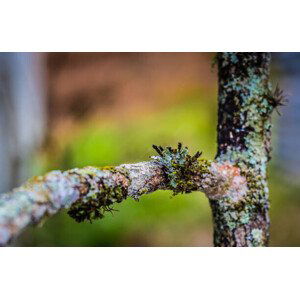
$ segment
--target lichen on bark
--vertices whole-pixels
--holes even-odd
[[[110,209],[111,205],[115,202],[119,202],[127,197],[128,189],[130,181],[125,172],[106,170],[96,167],[86,167],[82,169],[77,168],[63,172],[61,171],[53,171],[43,176],[34,177],[20,187],[0,196],[0,245],[5,244],[20,233],[24,228],[30,224],[39,223],[46,217],[53,215],[63,208],[70,208],[69,213],[76,221],[91,220],[101,217],[103,212]]]
[[[181,193],[187,193],[200,190],[216,200],[230,196],[238,201],[246,190],[245,181],[237,167],[230,163],[219,163],[198,158],[202,155],[198,152],[194,155],[190,155],[188,149],[179,143],[177,148],[154,146],[160,156],[153,156],[151,161],[132,164],[124,164],[114,167],[87,167],[80,169],[76,168],[66,171],[53,171],[43,176],[35,177],[20,187],[0,196],[0,245],[4,245],[19,234],[29,224],[41,222],[45,217],[53,215],[63,208],[69,208],[68,214],[79,222],[87,220],[92,221],[102,217],[105,212],[113,210],[113,204],[123,202],[128,196],[137,199],[142,195],[159,190],[172,190],[174,195]]]
[[[270,158],[271,115],[273,110],[281,103],[281,99],[272,92],[269,76],[271,55],[267,53],[219,53],[217,56],[219,83],[218,100],[219,104],[218,113],[218,149],[216,161],[221,162],[229,161],[240,168],[242,175],[246,178],[248,190],[241,200],[236,202],[230,196],[217,201],[212,199],[210,200],[214,221],[214,241],[216,246],[267,246],[269,238],[269,194],[266,175],[267,163]]]

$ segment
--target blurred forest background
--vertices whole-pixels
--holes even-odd
[[[54,169],[66,170],[75,167],[117,165],[123,163],[147,160],[153,155],[152,144],[175,146],[179,140],[189,147],[192,153],[201,149],[205,158],[214,158],[216,151],[217,95],[217,68],[212,66],[214,53],[0,53],[0,165],[1,171],[0,192],[5,192],[17,186],[33,175],[39,175]],[[158,191],[152,194],[142,196],[138,203],[131,199],[115,206],[118,211],[94,223],[77,223],[63,211],[46,221],[42,227],[34,227],[26,230],[14,244],[18,246],[212,246],[212,231],[211,214],[208,201],[201,192],[172,197],[170,191]],[[271,206],[271,246],[300,246],[300,137],[300,55],[296,53],[275,53],[273,57],[272,72],[273,87],[279,82],[290,102],[280,112],[282,116],[274,115],[273,146],[273,159],[269,168],[269,179]]]

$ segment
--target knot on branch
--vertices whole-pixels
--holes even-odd
[[[154,150],[155,149],[159,156],[151,157],[154,159],[161,165],[165,173],[168,184],[174,195],[181,193],[189,193],[193,191],[198,190],[199,186],[198,187],[199,181],[195,180],[196,176],[199,172],[200,166],[198,160],[202,153],[198,151],[194,156],[189,155],[188,147],[183,147],[181,143],[178,143],[178,148],[165,147],[153,145]]]

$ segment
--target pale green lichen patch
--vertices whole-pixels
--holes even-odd
[[[246,224],[249,223],[250,217],[249,213],[247,213],[244,211],[243,210],[240,214],[240,221],[242,224]]]
[[[252,229],[251,233],[253,240],[253,245],[256,246],[263,246],[263,231],[260,229],[255,229],[257,228],[253,229]]]

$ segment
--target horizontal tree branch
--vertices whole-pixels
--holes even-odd
[[[217,200],[221,198],[229,197],[235,201],[241,200],[247,191],[246,179],[240,173],[239,168],[227,162],[217,163],[199,159],[200,153],[192,157],[188,154],[188,150],[179,144],[178,149],[155,147],[160,156],[154,156],[152,161],[133,164],[125,164],[115,167],[106,167],[102,168],[94,167],[77,168],[66,171],[53,171],[43,176],[34,177],[20,187],[0,196],[0,245],[5,245],[19,234],[28,225],[41,222],[45,217],[53,215],[63,208],[69,208],[68,214],[77,221],[92,220],[103,217],[104,211],[111,211],[113,203],[120,203],[128,197],[138,199],[141,195],[153,192],[157,190],[172,190],[174,194],[181,193],[188,193],[194,191],[203,191],[211,199]]]

